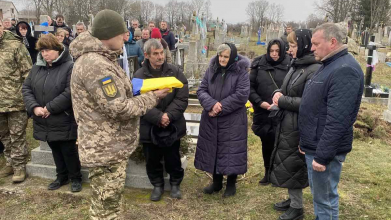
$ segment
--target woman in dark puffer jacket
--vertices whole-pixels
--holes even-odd
[[[301,29],[288,34],[289,50],[293,58],[291,67],[283,82],[281,89],[275,91],[273,95],[273,104],[279,107],[276,117],[279,121],[276,131],[276,140],[275,147],[272,154],[269,181],[275,186],[288,189],[289,199],[274,205],[275,210],[286,211],[279,219],[284,220],[302,219],[304,215],[303,212],[302,189],[308,187],[308,180],[305,156],[299,152],[299,140],[298,117],[300,103],[304,88],[306,83],[319,68],[320,64],[316,61],[311,49],[311,39],[312,35],[310,30]]]
[[[71,192],[78,192],[82,190],[81,179],[81,167],[76,144],[77,134],[77,125],[73,114],[70,87],[70,82],[73,65],[72,59],[67,48],[62,45],[54,35],[50,34],[41,36],[37,43],[37,48],[40,52],[38,55],[37,62],[32,68],[28,77],[25,81],[22,89],[24,101],[28,113],[33,119],[33,135],[35,139],[42,141],[46,141],[52,150],[53,157],[56,165],[57,179],[48,186],[48,190],[55,190],[66,184],[71,180]]]
[[[249,99],[254,108],[254,112],[252,129],[254,133],[261,138],[262,146],[262,154],[264,162],[265,173],[263,178],[259,182],[259,184],[264,185],[269,184],[268,173],[270,166],[270,159],[274,147],[275,135],[275,129],[277,125],[276,121],[269,117],[270,111],[270,107],[272,104],[272,95],[275,90],[280,88],[289,69],[291,60],[290,56],[286,55],[285,44],[281,39],[273,39],[268,43],[267,52],[265,55],[255,58],[251,66],[250,79],[250,95]]]

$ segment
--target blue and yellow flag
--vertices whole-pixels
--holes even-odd
[[[181,88],[184,86],[183,83],[174,77],[159,77],[161,78],[142,79],[138,78],[134,78],[132,79],[133,91],[133,95],[135,96],[146,93],[150,91],[151,91],[168,88],[169,88],[171,93],[174,88]]]

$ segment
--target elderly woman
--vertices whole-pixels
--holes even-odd
[[[223,197],[227,197],[235,195],[236,191],[236,183],[237,175],[247,173],[247,117],[245,103],[247,102],[250,91],[250,83],[247,69],[250,65],[249,60],[243,56],[237,55],[237,50],[235,45],[226,43],[219,46],[217,50],[217,56],[211,59],[210,65],[206,72],[197,92],[198,98],[203,108],[201,119],[197,146],[194,164],[196,168],[213,174],[213,182],[202,191],[206,194],[211,194],[215,192],[219,192],[223,186],[223,175],[227,175],[227,185]]]
[[[290,70],[286,76],[280,89],[276,90],[273,95],[273,104],[279,108],[278,113],[276,110],[276,117],[279,121],[276,133],[276,144],[272,154],[270,176],[269,181],[275,186],[288,189],[289,199],[284,201],[274,204],[275,209],[281,211],[287,211],[278,218],[284,220],[302,219],[304,215],[303,212],[302,189],[308,187],[308,177],[305,156],[299,152],[299,139],[298,116],[301,99],[306,83],[319,68],[320,64],[316,61],[311,48],[311,31],[306,29],[301,29],[289,34],[287,38],[289,45],[289,52],[293,58]]]
[[[30,55],[32,60],[32,63],[35,64],[37,59],[38,52],[36,49],[36,45],[37,39],[31,35],[31,28],[29,24],[27,22],[21,21],[16,26],[16,34],[23,38],[23,42],[29,52]]]
[[[262,146],[262,154],[264,163],[265,173],[264,177],[259,182],[259,184],[264,185],[269,184],[268,173],[270,166],[270,160],[273,149],[274,148],[276,121],[269,117],[270,111],[270,107],[272,104],[272,95],[275,90],[280,88],[289,69],[290,65],[290,57],[286,56],[285,43],[279,39],[275,39],[268,42],[267,52],[265,55],[255,58],[251,66],[250,79],[250,95],[249,99],[253,106],[254,110],[253,122],[252,129],[256,135],[261,138]]]
[[[81,167],[76,144],[77,134],[77,127],[72,108],[70,82],[73,65],[72,59],[67,48],[60,44],[53,34],[42,35],[37,43],[37,50],[40,51],[38,55],[37,62],[33,67],[28,77],[25,81],[22,90],[25,105],[28,113],[33,119],[33,135],[35,139],[47,142],[51,149],[56,167],[57,179],[48,186],[48,190],[55,190],[71,181],[71,192],[78,192],[82,190],[81,179],[82,176],[80,171]]]

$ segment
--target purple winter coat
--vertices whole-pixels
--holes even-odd
[[[247,116],[245,104],[247,102],[250,92],[250,86],[249,75],[247,70],[250,66],[250,61],[245,57],[238,55],[239,59],[228,68],[226,73],[224,83],[220,72],[212,85],[211,78],[217,70],[216,57],[211,59],[210,65],[206,72],[197,92],[198,98],[201,104],[204,109],[202,113],[194,164],[196,168],[213,174],[216,165],[216,173],[226,175],[239,174],[243,174],[247,172],[247,136],[248,132],[247,121]],[[222,111],[217,117],[209,117],[208,113],[218,101],[222,104]]]

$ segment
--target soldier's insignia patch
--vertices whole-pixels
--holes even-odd
[[[103,90],[105,96],[110,100],[114,99],[119,96],[119,92],[113,78],[112,79],[111,75],[100,80],[102,90]]]

